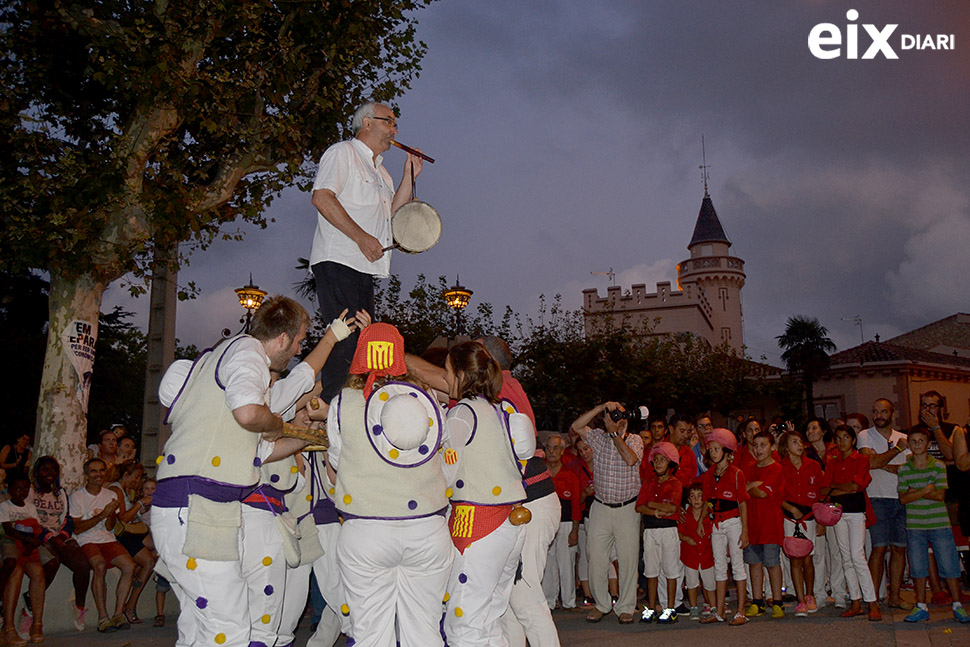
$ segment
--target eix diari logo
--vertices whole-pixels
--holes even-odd
[[[850,8],[846,13],[846,19],[850,22],[845,26],[844,35],[840,27],[832,23],[819,23],[813,27],[808,36],[808,48],[814,57],[825,60],[841,58],[844,44],[846,59],[858,59],[860,46],[859,24],[855,24],[859,17],[859,11]],[[900,25],[888,24],[880,28],[872,24],[862,24],[866,39],[866,48],[861,57],[863,60],[874,59],[880,55],[887,59],[898,59],[899,57],[890,40]],[[896,42],[901,50],[953,50],[955,46],[955,38],[953,34],[901,34]]]

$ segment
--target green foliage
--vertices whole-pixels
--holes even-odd
[[[117,305],[111,313],[101,313],[95,352],[96,362],[92,376],[89,409],[88,442],[96,442],[98,432],[114,423],[124,424],[126,428],[135,432],[141,428],[146,374],[147,343],[145,335],[128,320],[134,315]]]
[[[808,417],[814,416],[814,404],[813,383],[829,368],[829,353],[836,351],[836,345],[828,336],[827,328],[821,325],[818,319],[800,315],[788,318],[785,333],[776,337],[780,348],[785,349],[781,357],[790,372],[800,374],[805,389],[806,409]]]
[[[355,106],[367,99],[390,101],[409,87],[426,46],[415,38],[414,12],[430,0],[366,0],[319,2],[159,0],[151,3],[104,0],[61,3],[11,0],[0,6],[0,50],[4,59],[0,79],[0,268],[42,267],[67,277],[90,274],[109,282],[133,270],[144,270],[151,244],[196,239],[203,247],[218,234],[221,225],[240,217],[265,228],[264,208],[286,186],[308,182],[315,157],[345,133],[342,126]]]
[[[44,350],[47,338],[48,306],[48,282],[34,272],[14,273],[0,272],[0,337],[4,340],[6,361],[11,371],[5,380],[5,387],[0,390],[0,410],[5,412],[6,435],[11,438],[24,432],[32,433],[35,425],[37,395],[44,362]]]

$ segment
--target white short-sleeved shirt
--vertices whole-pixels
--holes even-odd
[[[221,384],[225,387],[226,403],[230,410],[250,404],[265,405],[270,379],[269,367],[270,361],[261,342],[253,337],[243,336],[234,342],[225,350],[218,368],[217,376]],[[169,408],[188,377],[192,364],[190,360],[177,360],[170,365],[162,379],[159,389],[159,402]],[[213,352],[218,354],[223,352],[220,344]]]
[[[871,482],[867,489],[867,493],[870,499],[875,498],[887,498],[898,499],[897,487],[898,481],[897,475],[882,469],[872,469],[870,473],[872,478]],[[898,430],[892,430],[889,441],[873,427],[860,432],[857,439],[857,449],[871,448],[877,454],[885,453],[891,446],[895,446],[900,439],[906,440],[907,436]],[[903,465],[911,452],[907,449],[890,460],[889,465]]]
[[[386,247],[392,244],[391,209],[395,192],[392,178],[382,165],[383,156],[377,155],[375,164],[373,151],[357,138],[332,145],[321,158],[313,190],[331,190],[351,219],[366,232],[374,236]],[[363,273],[381,277],[388,277],[390,268],[390,250],[375,262],[368,261],[354,241],[336,228],[317,211],[317,223],[310,255],[310,266],[325,261],[333,261]]]
[[[10,500],[0,502],[0,523],[7,522],[14,522],[26,519],[38,519],[38,513],[29,497],[25,501],[25,505],[19,507]]]
[[[45,493],[39,493],[31,487],[27,500],[32,503],[36,510],[39,523],[46,530],[56,532],[63,528],[68,514],[68,502],[66,493],[62,488],[56,496],[53,492]]]
[[[112,501],[117,499],[116,494],[107,488],[102,488],[98,495],[93,495],[83,487],[70,495],[69,502],[72,518],[83,520],[91,519],[97,515]],[[87,531],[77,534],[77,541],[81,545],[100,543],[107,543],[115,540],[114,534],[106,528],[106,518]]]

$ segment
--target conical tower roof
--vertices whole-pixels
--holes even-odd
[[[725,243],[730,246],[731,242],[727,238],[714,208],[710,195],[705,190],[705,195],[703,199],[691,241],[688,245],[688,249],[698,244],[716,242]]]

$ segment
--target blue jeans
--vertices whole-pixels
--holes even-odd
[[[907,529],[907,535],[911,577],[920,579],[928,577],[928,551],[931,546],[936,559],[940,576],[945,579],[952,579],[959,578],[961,573],[958,553],[951,527],[931,529]]]
[[[906,547],[907,543],[906,516],[905,507],[897,498],[871,498],[871,503],[877,520],[875,524],[869,528],[872,547],[884,547],[889,546]]]

